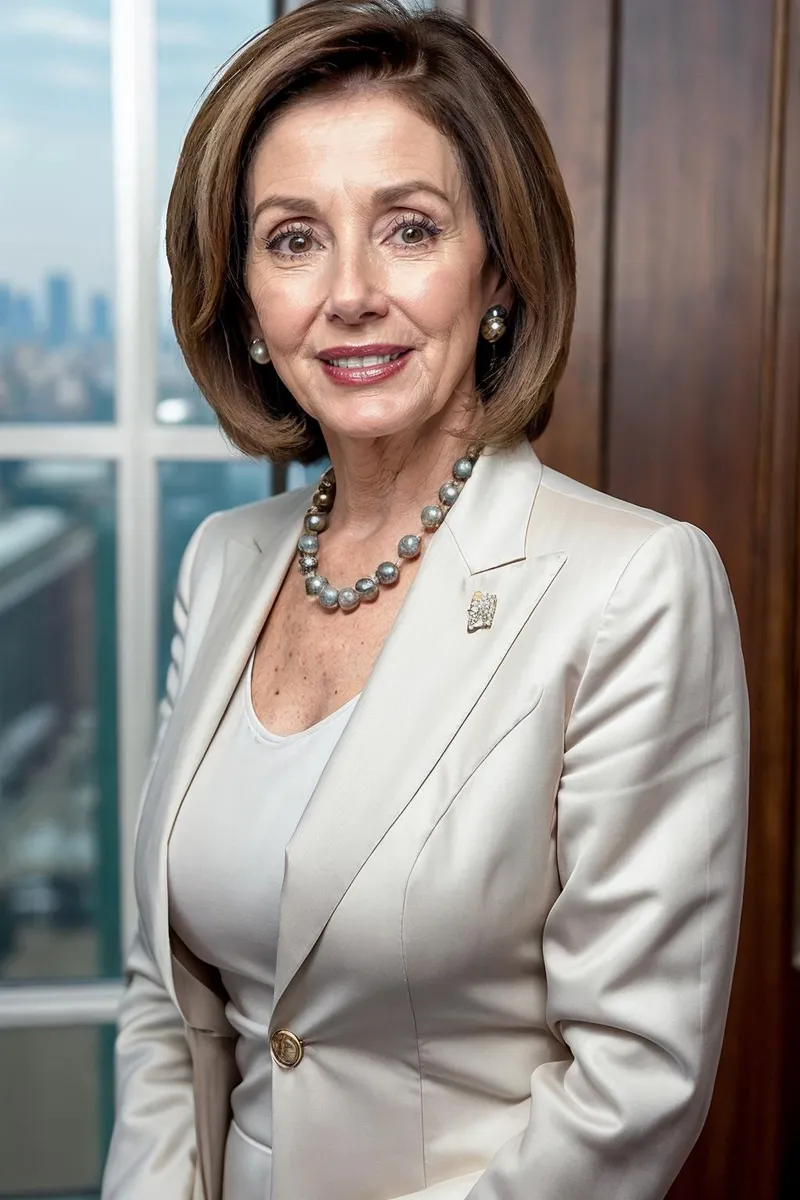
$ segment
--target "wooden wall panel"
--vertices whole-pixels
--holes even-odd
[[[779,504],[777,514],[784,524],[779,530],[783,543],[794,551],[792,562],[794,568],[786,582],[786,612],[794,634],[793,653],[787,653],[788,638],[780,644],[780,629],[775,629],[777,644],[771,658],[780,660],[782,672],[789,672],[790,699],[781,726],[791,747],[787,800],[786,827],[793,836],[795,850],[786,867],[794,874],[792,914],[794,967],[790,970],[785,1004],[787,1036],[784,1053],[785,1065],[782,1121],[785,1147],[780,1184],[780,1196],[796,1196],[800,1190],[800,0],[793,0],[787,5],[785,126],[781,138],[786,153],[782,166],[782,218],[779,249],[778,306],[776,326],[775,419],[774,445],[778,446],[787,495],[794,495],[794,503]]]
[[[771,59],[771,31],[767,5],[746,0],[624,0],[621,27],[617,182],[608,422],[609,452],[608,491],[700,524],[722,549],[747,625],[753,541],[761,354]]]
[[[786,986],[786,773],[789,746],[770,724],[788,712],[781,679],[769,673],[768,607],[783,597],[781,576],[787,555],[771,520],[785,484],[773,452],[771,334],[776,295],[774,273],[777,142],[774,115],[776,54],[771,5],[744,0],[622,0],[616,184],[607,413],[608,491],[698,524],[713,537],[726,563],[739,609],[753,701],[753,780],[747,888],[737,971],[725,1045],[711,1113],[700,1142],[672,1192],[674,1198],[776,1196],[780,1146]],[[776,642],[785,648],[785,621]]]
[[[526,88],[548,127],[575,212],[579,279],[579,293],[571,356],[560,388],[550,428],[536,446],[544,462],[593,486],[601,486],[603,447],[602,407],[604,363],[606,217],[608,210],[610,115],[614,3],[605,0],[476,0],[469,13],[473,24],[494,44]]]

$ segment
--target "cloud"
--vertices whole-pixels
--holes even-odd
[[[73,45],[107,47],[109,43],[109,22],[104,19],[76,13],[66,8],[51,6],[21,9],[16,13],[9,24],[11,32],[49,38]]]
[[[21,124],[10,121],[0,114],[0,155],[9,156],[19,150],[25,144],[25,132]]]
[[[110,74],[108,69],[97,69],[71,62],[50,63],[39,72],[40,77],[48,84],[65,90],[80,92],[103,92],[108,98],[110,94]]]
[[[187,47],[201,45],[207,40],[199,29],[187,22],[160,20],[157,25],[157,42],[163,46],[174,46]]]

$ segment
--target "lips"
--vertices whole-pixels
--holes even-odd
[[[377,363],[371,355],[348,356],[339,360],[352,363],[354,358],[358,357],[358,363],[353,365],[338,366],[321,357],[321,368],[330,380],[337,384],[348,386],[359,386],[376,384],[392,377],[403,370],[409,359],[411,351],[407,349],[401,349],[400,353],[394,352],[396,356]],[[365,358],[370,359],[369,363],[363,362]]]
[[[411,348],[399,344],[377,343],[360,345],[340,345],[327,348],[319,352],[317,357],[328,362],[338,359],[392,355],[404,352]]]

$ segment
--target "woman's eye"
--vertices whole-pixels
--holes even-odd
[[[293,234],[288,237],[287,247],[291,253],[300,253],[304,251],[308,248],[307,244],[309,240],[305,234]]]
[[[399,231],[403,245],[416,246],[434,238],[440,231],[433,222],[426,218],[414,216],[410,218],[404,218],[397,223],[392,230],[393,235]]]
[[[314,239],[312,230],[302,227],[281,230],[267,242],[267,249],[285,257],[299,257],[308,253],[312,248]]]

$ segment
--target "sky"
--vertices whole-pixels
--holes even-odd
[[[51,4],[40,0],[2,0],[0,7],[0,281],[33,293],[41,305],[43,277],[54,271],[65,272],[75,280],[79,316],[85,312],[87,295],[94,290],[114,291],[109,0],[65,0]],[[240,44],[270,21],[273,7],[271,0],[156,0],[158,27],[157,66],[157,147],[159,202],[162,218],[181,140],[201,94],[216,70]]]

